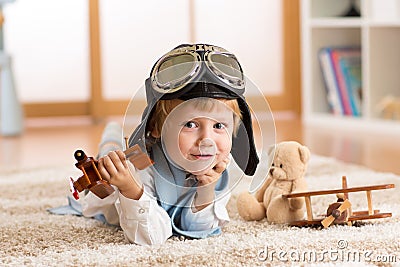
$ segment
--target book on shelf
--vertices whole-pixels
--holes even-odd
[[[361,90],[362,86],[361,67],[361,51],[360,47],[325,47],[320,50],[318,55],[327,94],[327,99],[332,113],[336,115],[359,116],[361,115],[361,103],[362,99]]]
[[[327,94],[327,100],[331,110],[333,114],[338,115],[343,115],[343,110],[339,94],[338,89],[337,81],[335,77],[335,72],[333,67],[333,63],[331,59],[331,48],[324,48],[320,50],[318,55],[323,77],[324,82]]]

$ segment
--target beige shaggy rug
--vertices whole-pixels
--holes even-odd
[[[0,266],[269,266],[284,265],[307,266],[345,266],[386,265],[400,266],[400,177],[389,173],[378,173],[362,167],[342,163],[329,158],[312,156],[307,173],[308,186],[314,190],[340,188],[342,175],[347,175],[349,186],[354,186],[389,183],[394,183],[397,188],[373,192],[374,209],[394,213],[392,218],[367,222],[356,227],[342,226],[334,226],[327,229],[315,228],[301,228],[270,224],[264,220],[257,222],[245,222],[238,216],[235,203],[238,193],[248,186],[249,181],[245,178],[235,190],[228,207],[232,221],[223,230],[223,235],[202,240],[190,240],[170,238],[165,245],[152,247],[134,245],[126,242],[120,229],[107,226],[95,220],[81,217],[52,215],[47,212],[48,208],[66,204],[66,197],[69,193],[67,177],[71,176],[76,177],[79,173],[70,166],[58,166],[28,169],[14,169],[0,167]],[[335,201],[335,196],[315,198],[313,202],[315,214],[324,212],[328,204]],[[354,193],[350,195],[354,210],[367,209],[365,194]]]

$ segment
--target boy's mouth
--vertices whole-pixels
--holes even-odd
[[[198,160],[207,160],[212,158],[213,157],[215,156],[211,154],[192,154],[191,156]]]

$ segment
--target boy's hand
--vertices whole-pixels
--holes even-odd
[[[105,156],[98,160],[98,168],[99,172],[103,179],[107,181],[112,185],[117,186],[119,190],[125,197],[135,199],[139,199],[143,191],[141,187],[137,183],[132,176],[124,153],[119,150],[110,152]]]
[[[223,161],[219,162],[212,168],[203,174],[199,175],[196,175],[196,179],[198,180],[198,187],[210,185],[214,185],[213,190],[222,173],[226,168],[229,162],[229,158],[225,158]]]

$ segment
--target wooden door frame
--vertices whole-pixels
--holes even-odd
[[[283,75],[283,90],[282,94],[274,96],[266,96],[270,104],[273,111],[278,111],[287,110],[292,111],[299,115],[301,114],[301,79],[300,34],[300,1],[296,0],[282,0],[282,9],[283,13],[282,17],[283,21]]]
[[[124,114],[125,110],[130,100],[108,100],[103,97],[100,34],[101,34],[99,12],[99,0],[88,0],[89,14],[89,49],[90,79],[90,100],[86,101],[47,103],[28,103],[24,104],[24,110],[27,117],[60,116],[90,116],[96,121],[107,116]],[[300,63],[300,48],[299,1],[293,0],[282,0],[283,38],[283,90],[281,94],[277,95],[265,95],[273,111],[292,111],[300,116],[301,110],[301,86]],[[195,37],[194,27],[194,0],[190,0],[189,9],[191,28],[190,38],[192,42]]]

